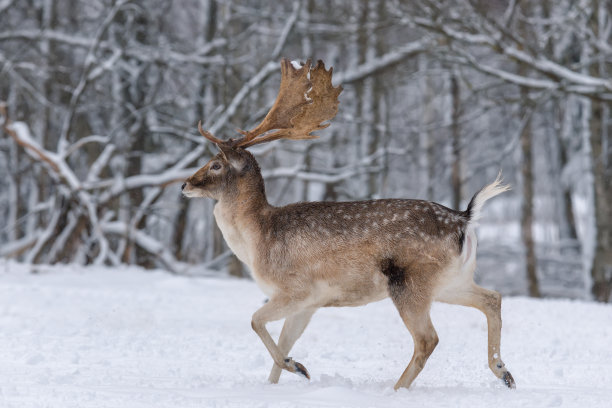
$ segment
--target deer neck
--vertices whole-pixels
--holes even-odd
[[[260,242],[261,228],[261,220],[269,210],[271,206],[268,204],[263,187],[263,179],[260,183],[239,183],[236,191],[219,198],[214,208],[214,214],[216,222],[222,233],[225,240],[229,247],[240,260],[252,269],[254,259],[256,251],[256,243]]]

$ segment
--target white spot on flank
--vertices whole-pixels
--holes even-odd
[[[398,217],[397,213],[396,215],[395,213],[392,218],[392,221],[396,221]]]

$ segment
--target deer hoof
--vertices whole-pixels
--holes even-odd
[[[296,374],[301,375],[307,379],[310,380],[310,376],[307,370],[301,363],[293,361],[293,359],[289,358],[284,359],[286,366],[287,370]]]
[[[307,370],[301,363],[295,362],[295,366],[296,372],[303,376],[307,379],[310,380],[310,376]]]
[[[515,389],[516,387],[515,381],[514,380],[510,372],[508,371],[507,371],[503,374],[502,379],[507,387],[511,389]]]

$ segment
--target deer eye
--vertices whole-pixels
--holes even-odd
[[[218,163],[214,163],[211,167],[212,170],[219,170],[221,167],[222,166]]]

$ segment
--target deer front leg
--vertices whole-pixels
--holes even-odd
[[[303,365],[298,362],[293,361],[290,357],[286,357],[273,340],[265,326],[268,322],[279,320],[286,317],[303,312],[295,303],[291,303],[289,299],[285,298],[272,298],[263,306],[255,312],[252,318],[252,328],[258,335],[268,350],[275,364],[281,368],[293,373],[299,374],[310,380],[309,373]]]
[[[288,354],[295,343],[303,333],[311,318],[315,311],[316,310],[307,310],[292,316],[288,316],[285,321],[278,341],[278,347],[285,357]],[[282,368],[275,363],[272,368],[268,380],[274,384],[278,383],[282,370]]]
[[[422,370],[426,362],[438,343],[438,337],[430,318],[428,307],[423,310],[416,310],[408,306],[399,305],[398,308],[401,317],[413,337],[414,346],[414,350],[412,358],[409,364],[393,388],[397,391],[400,387],[409,388],[413,381]]]

